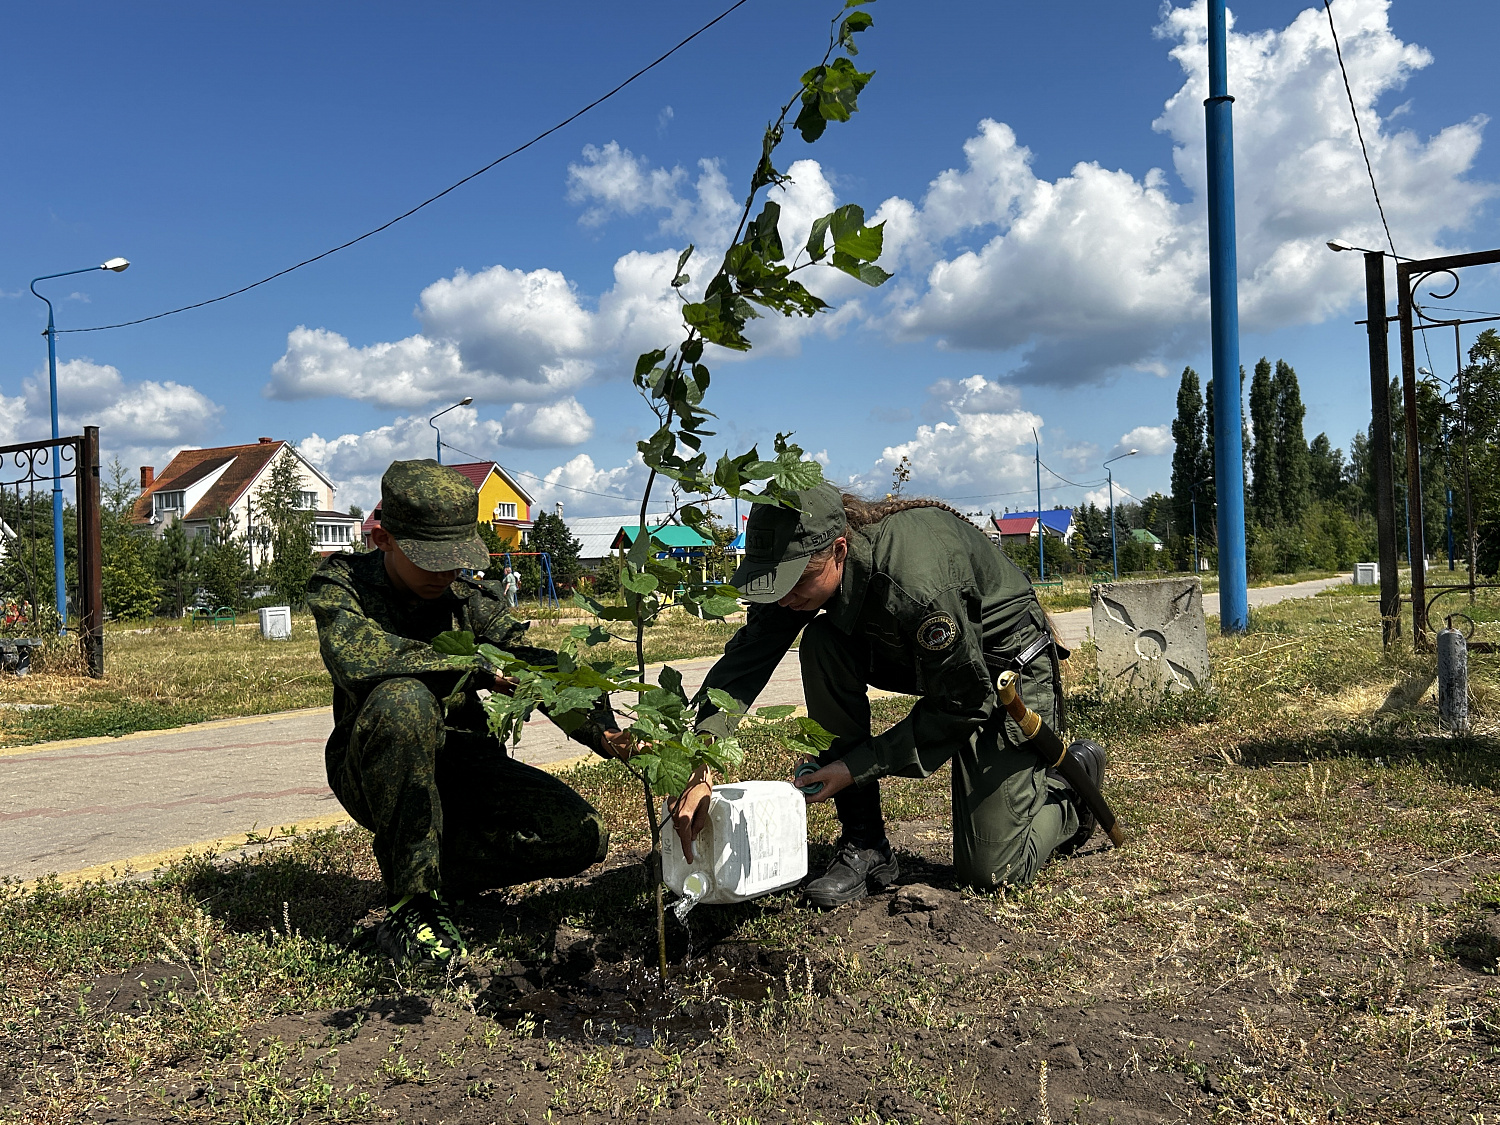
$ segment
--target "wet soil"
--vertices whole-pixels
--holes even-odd
[[[1493,1120],[1500,1025],[1481,1013],[1462,1042],[1422,1037],[1415,1021],[1436,1002],[1467,998],[1492,1013],[1500,915],[1484,909],[1438,951],[1399,961],[1401,982],[1377,1003],[1366,984],[1384,963],[1368,955],[1369,935],[1312,914],[1302,936],[1246,913],[1242,948],[1219,948],[1234,918],[1193,929],[1194,888],[1148,891],[1190,921],[1166,934],[1158,915],[1092,907],[1084,929],[1036,924],[1022,904],[953,887],[944,825],[917,821],[893,827],[904,872],[894,888],[821,915],[790,893],[732,907],[700,907],[673,931],[673,967],[664,983],[641,960],[640,910],[630,926],[609,908],[557,917],[559,900],[618,902],[639,873],[625,861],[544,893],[486,894],[467,905],[461,920],[477,947],[524,949],[518,956],[478,955],[445,979],[396,976],[397,987],[348,1008],[285,1015],[248,1028],[241,1056],[178,1058],[149,1076],[149,1097],[139,1087],[110,1090],[81,1120],[138,1123],[389,1119],[414,1123],[624,1119],[675,1122],[1048,1122]],[[193,990],[196,981],[175,964],[151,963],[97,980],[85,1000],[94,1019],[145,1018],[170,990]],[[1437,905],[1456,902],[1482,873],[1474,860],[1390,878],[1391,893]],[[1069,860],[1076,885],[1096,897],[1118,870],[1119,857],[1097,842]],[[1280,976],[1257,960],[1257,942],[1280,945]],[[1328,868],[1326,883],[1357,882],[1349,872]]]

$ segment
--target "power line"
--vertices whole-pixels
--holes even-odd
[[[510,468],[501,464],[492,458],[486,458],[455,446],[447,442],[442,442],[443,446],[478,461],[491,461],[511,476],[523,476],[537,481],[549,487],[566,489],[575,492],[614,500],[639,504],[639,499],[589,490],[549,480],[536,474]]]
[[[1075,487],[1086,488],[1094,487],[1105,482],[1098,481],[1081,483],[1072,481],[1058,473],[1044,462],[1040,462],[1041,466],[1059,480],[1063,481],[1067,484]]]
[[[55,329],[59,333],[84,333],[114,329],[148,322],[214,304],[242,294],[319,261],[386,230],[560,130],[609,99],[672,56],[750,0],[737,0],[732,5],[654,60],[599,97],[560,122],[386,222],[325,251],[223,295],[149,316],[112,324],[83,328]]]
[[[1365,142],[1352,93],[1352,89],[1344,62],[1331,8],[1331,0],[1323,0],[1338,61],[1350,108],[1374,197],[1391,251],[1393,258],[1398,256],[1378,191],[1372,165]]]

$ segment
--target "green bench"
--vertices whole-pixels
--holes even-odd
[[[196,628],[200,622],[211,625],[217,629],[221,623],[227,623],[232,626],[236,623],[237,616],[235,611],[230,607],[220,607],[216,609],[205,607],[193,607],[190,612],[190,627]]]

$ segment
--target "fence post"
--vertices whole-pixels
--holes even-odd
[[[79,530],[78,573],[80,588],[80,640],[90,675],[96,679],[104,676],[104,633],[103,629],[101,494],[99,428],[87,425],[80,443],[76,476]]]

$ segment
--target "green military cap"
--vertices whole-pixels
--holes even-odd
[[[481,569],[489,565],[489,552],[477,533],[478,493],[470,480],[431,459],[393,462],[382,477],[380,526],[391,535],[408,559],[421,569],[436,572],[464,569]]]
[[[745,534],[745,556],[730,581],[748,601],[760,603],[777,602],[789,592],[803,574],[809,557],[832,543],[843,533],[846,524],[840,489],[826,482],[818,486],[792,494],[799,508],[791,508],[770,504],[756,504],[747,522]]]

